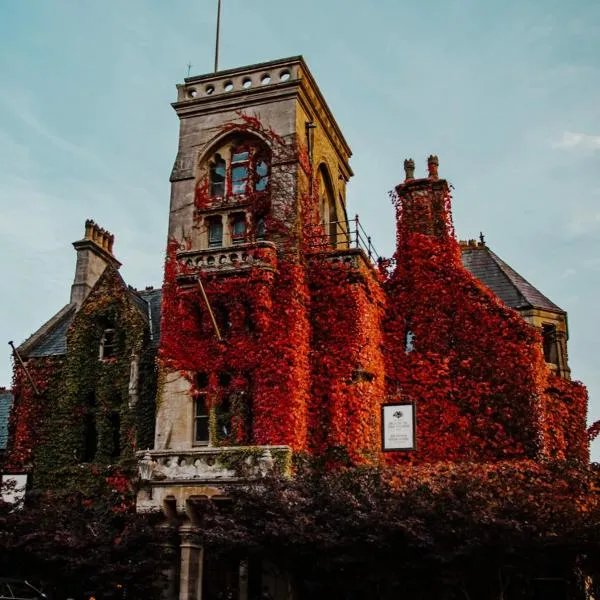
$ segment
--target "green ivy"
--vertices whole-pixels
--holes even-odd
[[[108,467],[131,473],[135,451],[140,448],[151,447],[153,443],[156,384],[155,348],[150,340],[147,322],[132,300],[130,292],[117,272],[109,266],[76,315],[67,333],[67,352],[61,374],[61,382],[52,401],[52,410],[45,421],[41,438],[35,453],[36,486],[51,489],[67,489],[90,483],[89,474],[97,475],[105,472]],[[108,358],[99,357],[104,330],[114,328],[114,353]],[[130,372],[133,355],[138,357],[138,380],[137,401],[133,403],[129,392]]]

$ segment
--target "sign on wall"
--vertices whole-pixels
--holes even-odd
[[[28,476],[27,474],[2,474],[0,477],[0,497],[4,502],[12,504],[20,504],[23,500],[25,496]]]
[[[403,451],[416,449],[416,429],[415,408],[413,404],[407,403],[399,403],[397,404],[388,404],[382,406],[382,442],[384,451]]]

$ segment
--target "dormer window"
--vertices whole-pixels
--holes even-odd
[[[222,219],[220,216],[218,217],[208,219],[208,242],[209,248],[220,247],[223,245],[223,228]]]
[[[244,243],[246,240],[246,220],[244,215],[240,215],[235,217],[232,223],[232,243],[235,244]]]
[[[210,166],[210,193],[212,197],[225,196],[226,167],[226,161],[217,153],[213,162]]]
[[[116,343],[115,330],[111,328],[106,328],[108,329],[104,329],[100,344],[99,353],[99,359],[102,360],[114,358],[116,353]]]

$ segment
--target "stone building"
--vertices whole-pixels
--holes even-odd
[[[448,183],[438,177],[438,157],[429,157],[427,176],[415,179],[413,161],[405,161],[405,179],[393,192],[397,216],[397,251],[392,261],[378,257],[358,220],[347,219],[346,186],[351,177],[350,149],[302,57],[295,57],[186,79],[178,87],[174,108],[180,120],[179,146],[172,172],[167,257],[162,291],[129,289],[118,274],[119,263],[112,253],[113,237],[88,220],[84,239],[75,243],[77,266],[69,304],[17,349],[41,387],[34,395],[18,368],[9,457],[13,468],[30,468],[42,485],[68,480],[70,469],[82,463],[110,466],[137,451],[141,483],[137,501],[138,511],[159,511],[181,531],[169,594],[182,600],[213,599],[228,584],[240,600],[247,600],[267,589],[272,598],[289,598],[290,582],[267,564],[236,565],[216,577],[195,535],[195,505],[207,498],[226,498],[228,486],[275,471],[288,474],[294,454],[343,456],[353,464],[552,458],[587,461],[585,390],[569,379],[567,314],[497,256],[483,241],[457,242],[453,234]],[[416,447],[407,453],[382,451],[382,406],[398,402],[412,405],[416,414]],[[67,419],[71,425],[67,439],[50,439],[44,432]],[[568,404],[571,418],[557,426],[552,415],[563,414]],[[29,421],[31,403],[41,408],[34,422]],[[84,385],[78,377],[83,368],[88,375]]]

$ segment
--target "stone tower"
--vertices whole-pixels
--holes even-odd
[[[147,457],[168,479],[183,479],[194,485],[245,471],[251,475],[267,468],[284,469],[293,451],[318,453],[326,448],[341,448],[356,461],[371,460],[378,450],[376,397],[380,402],[383,377],[373,374],[381,362],[378,326],[382,301],[369,251],[360,248],[358,222],[346,219],[345,186],[352,173],[348,163],[351,152],[302,57],[296,57],[187,79],[178,88],[178,101],[172,104],[180,119],[179,149],[172,173],[168,247],[163,292],[160,359],[162,371],[156,422],[155,449]],[[159,506],[169,496],[182,509],[193,489],[157,483],[150,504]],[[343,410],[354,397],[358,407]]]

